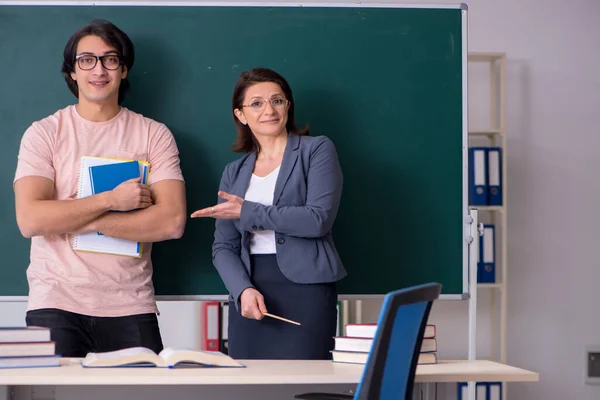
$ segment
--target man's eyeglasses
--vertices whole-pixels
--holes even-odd
[[[242,107],[246,107],[254,111],[259,112],[263,111],[265,108],[267,103],[270,103],[273,108],[279,110],[283,109],[289,105],[289,100],[280,97],[276,97],[268,100],[260,99],[254,99],[251,103],[246,105],[242,105]]]
[[[80,55],[75,58],[76,62],[81,70],[91,70],[95,68],[99,60],[104,68],[108,70],[117,70],[121,65],[121,59],[119,55],[114,54],[110,54],[101,56],[97,56],[88,54]]]

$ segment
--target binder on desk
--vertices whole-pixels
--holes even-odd
[[[491,147],[487,149],[488,177],[488,204],[491,205],[498,206],[502,205],[502,166],[501,147]]]
[[[121,183],[132,178],[141,176],[141,183],[147,183],[150,166],[146,161],[121,160],[108,158],[85,156],[81,158],[80,165],[77,198],[82,198],[113,189]],[[138,242],[111,237],[98,232],[89,232],[87,233],[73,236],[71,245],[74,250],[81,251],[119,255],[134,257],[140,257],[142,253],[142,244]]]
[[[495,226],[487,224],[484,227],[484,235],[479,237],[480,245],[478,268],[478,283],[495,283]]]
[[[475,206],[479,205],[483,206],[488,204],[488,193],[487,180],[488,176],[487,171],[487,166],[486,147],[471,147],[469,150],[469,205],[473,205]]]

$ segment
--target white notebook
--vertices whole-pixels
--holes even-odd
[[[142,243],[128,240],[110,237],[99,232],[90,232],[73,236],[72,241],[72,248],[77,251],[82,251],[120,255],[135,257],[141,257],[142,251]],[[77,198],[84,198],[92,195],[92,184],[90,176],[90,167],[111,164],[133,161],[98,157],[83,156],[80,163]],[[138,161],[140,169],[141,183],[147,183],[150,166],[146,161]]]

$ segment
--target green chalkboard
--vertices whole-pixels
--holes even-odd
[[[466,293],[463,230],[466,207],[464,129],[464,10],[457,8],[280,7],[56,6],[0,6],[0,189],[0,252],[3,258],[0,270],[0,296],[25,296],[28,292],[25,272],[29,261],[29,241],[20,236],[16,223],[12,185],[21,135],[31,123],[75,102],[60,73],[63,48],[71,34],[94,18],[108,19],[129,34],[136,46],[136,63],[129,76],[133,87],[123,105],[169,126],[178,142],[187,190],[188,212],[215,203],[220,176],[225,164],[240,156],[230,151],[235,135],[230,107],[232,90],[241,72],[259,65],[275,69],[289,80],[296,99],[297,121],[310,124],[312,135],[328,135],[337,147],[345,179],[341,206],[333,234],[349,276],[338,284],[340,294],[381,294],[393,289],[429,281],[442,282],[444,295]],[[157,295],[214,295],[227,293],[210,260],[214,220],[189,220],[183,239],[155,244],[153,253],[155,286]]]

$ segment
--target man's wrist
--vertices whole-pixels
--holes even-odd
[[[101,193],[97,196],[100,196],[102,209],[104,212],[113,210],[115,206],[113,199],[113,196],[111,191],[107,191],[102,193]]]
[[[96,219],[92,221],[87,224],[88,232],[101,232],[101,227],[98,225],[100,225],[98,222],[99,218]]]

